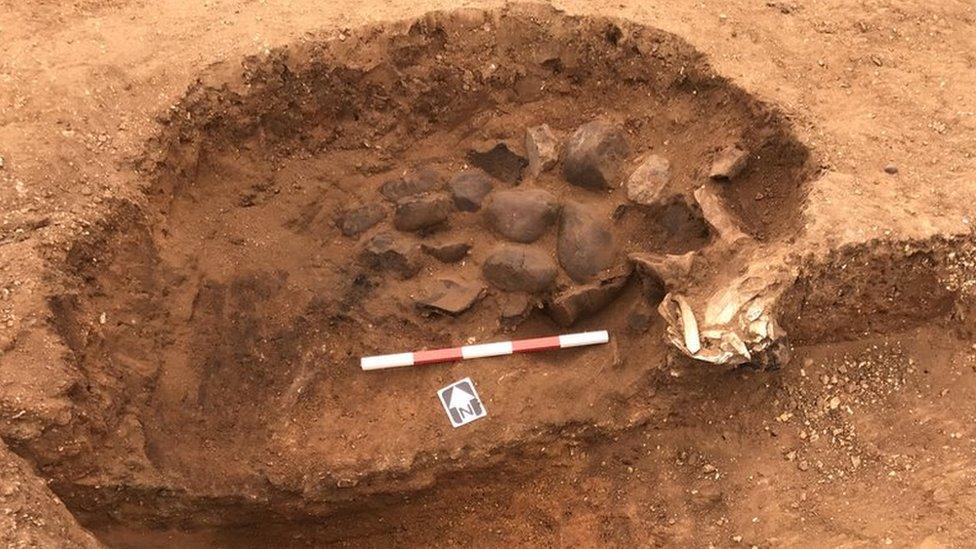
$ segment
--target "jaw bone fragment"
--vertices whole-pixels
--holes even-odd
[[[771,369],[787,363],[791,357],[785,332],[776,321],[778,301],[792,277],[781,256],[757,249],[755,240],[744,231],[735,216],[726,209],[713,184],[707,184],[693,193],[705,219],[718,235],[716,241],[709,248],[680,255],[633,253],[627,256],[641,277],[647,298],[653,301],[661,300],[657,309],[667,322],[666,338],[688,357],[715,364],[732,365],[752,363],[760,367]],[[722,266],[719,273],[710,272],[709,266]]]
[[[667,322],[666,337],[672,344],[689,357],[714,364],[733,365],[752,363],[760,367],[772,369],[787,363],[790,358],[789,347],[784,330],[780,327],[775,318],[778,299],[788,285],[789,274],[782,268],[769,269],[770,263],[765,263],[699,300],[701,304],[697,316],[688,298],[676,292],[668,293],[657,309]]]
[[[674,295],[673,300],[677,304],[682,328],[683,342],[687,351],[693,355],[701,350],[701,341],[697,323],[693,311],[685,298],[679,295]]]

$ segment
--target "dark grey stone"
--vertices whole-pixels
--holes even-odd
[[[563,326],[568,326],[580,320],[597,313],[618,297],[629,279],[632,270],[628,268],[617,275],[602,280],[596,283],[573,287],[566,290],[553,297],[547,302],[546,311],[555,322]]]
[[[595,120],[578,128],[567,141],[564,154],[563,173],[566,180],[572,184],[593,190],[600,190],[618,187],[630,148],[624,131],[605,120]]]
[[[395,272],[402,279],[410,278],[417,274],[421,268],[419,247],[415,244],[398,235],[386,231],[375,235],[368,241],[363,252],[363,257],[370,266],[379,270]]]
[[[485,197],[490,193],[493,187],[491,178],[482,171],[470,170],[455,175],[448,184],[456,208],[461,211],[472,212],[479,210]]]
[[[425,167],[407,175],[389,180],[382,184],[379,191],[386,199],[395,202],[407,197],[419,195],[439,190],[443,187],[443,182],[439,174],[431,168]]]
[[[485,286],[479,282],[475,282],[460,278],[447,277],[427,282],[421,292],[424,296],[417,300],[418,307],[425,311],[457,315],[469,309],[485,295]]]
[[[516,184],[521,181],[523,171],[528,164],[527,160],[514,152],[504,143],[499,143],[485,151],[471,150],[467,156],[469,162],[474,166],[481,169],[493,177],[507,183]]]
[[[470,244],[463,242],[426,242],[421,244],[421,247],[424,252],[438,260],[445,263],[453,263],[459,261],[465,257],[471,248]]]
[[[490,197],[486,210],[487,219],[494,230],[499,234],[509,240],[524,243],[530,243],[541,237],[556,220],[559,213],[559,205],[554,196],[548,192],[540,189],[520,189],[495,191]]]
[[[580,283],[587,282],[610,266],[615,252],[613,238],[606,223],[581,204],[572,201],[564,205],[557,243],[557,255],[560,263],[573,280]]]
[[[501,244],[494,247],[489,253],[482,267],[485,279],[493,285],[503,290],[517,292],[538,293],[547,290],[552,284],[557,274],[557,268],[550,256],[540,249],[522,245],[508,244]]]
[[[451,202],[445,195],[439,193],[416,196],[412,196],[400,199],[397,203],[394,215],[394,226],[401,231],[415,231],[429,229],[443,223],[447,220],[452,208]]]
[[[346,236],[354,236],[358,235],[374,226],[385,218],[386,212],[384,208],[378,204],[366,204],[344,211],[339,219],[338,225],[342,233]]]

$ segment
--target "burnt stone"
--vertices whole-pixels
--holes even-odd
[[[440,190],[443,185],[440,175],[431,168],[427,167],[404,176],[389,180],[383,183],[379,190],[380,194],[388,200],[395,202],[407,197],[415,196],[435,191]]]
[[[508,183],[515,184],[521,181],[523,171],[528,164],[527,160],[514,152],[504,143],[500,142],[490,149],[483,152],[475,150],[470,151],[467,156],[469,162],[474,166],[481,169],[493,177]]]
[[[482,266],[485,279],[493,285],[503,290],[514,292],[538,293],[545,291],[551,286],[557,275],[557,269],[552,259],[542,250],[528,246],[509,244],[500,244],[493,248],[489,253]]]
[[[533,242],[543,235],[559,216],[559,205],[554,196],[548,192],[540,189],[512,189],[493,193],[486,208],[487,219],[496,232],[509,240],[524,243]]]
[[[485,295],[485,287],[482,283],[470,281],[462,278],[446,277],[429,282],[422,291],[425,296],[417,300],[418,307],[425,311],[457,315],[469,309]]]
[[[422,243],[421,248],[424,252],[438,260],[445,263],[453,263],[459,261],[465,257],[471,248],[470,244],[463,242],[434,242],[430,243]]]
[[[418,246],[411,242],[397,235],[388,232],[384,232],[375,235],[368,241],[363,252],[363,256],[366,262],[375,269],[394,272],[402,279],[411,278],[419,272],[421,266],[419,261],[420,257]]]
[[[536,305],[535,299],[525,294],[519,293],[507,293],[502,295],[499,299],[500,316],[499,320],[502,325],[509,328],[513,328],[517,326],[527,319]]]
[[[385,218],[386,212],[384,208],[378,204],[366,204],[344,211],[339,219],[338,225],[344,236],[354,236],[358,235],[374,226]]]
[[[624,131],[605,120],[595,120],[580,127],[571,135],[566,144],[563,167],[563,173],[566,180],[572,184],[593,190],[602,190],[618,186],[630,148]]]
[[[596,283],[570,288],[551,298],[547,303],[546,311],[555,322],[563,326],[568,326],[580,320],[599,312],[616,298],[624,288],[631,274],[632,270],[628,268],[617,275],[602,280]]]
[[[485,197],[491,192],[493,186],[491,178],[481,171],[470,170],[455,175],[448,184],[456,208],[461,211],[472,212],[479,210]]]
[[[570,202],[564,205],[557,243],[557,255],[560,263],[573,280],[580,283],[587,282],[605,269],[609,267],[615,254],[613,238],[606,224],[580,203]]]
[[[446,222],[451,210],[451,201],[444,195],[439,193],[408,197],[398,200],[394,215],[394,226],[401,231],[415,231],[428,229]]]

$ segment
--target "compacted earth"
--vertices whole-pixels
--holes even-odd
[[[0,206],[0,469],[0,540],[12,546],[152,547],[377,546],[863,546],[964,547],[976,532],[976,462],[972,453],[976,362],[973,314],[976,255],[971,242],[974,106],[962,90],[974,83],[972,5],[925,9],[893,3],[842,10],[777,2],[715,10],[679,1],[668,14],[624,4],[442,8],[378,5],[375,15],[298,2],[282,8],[233,1],[161,10],[126,2],[57,5],[31,1],[28,7],[0,4],[12,17],[0,30],[14,39],[0,49]],[[600,329],[610,331],[609,344],[587,348],[366,372],[358,364],[362,356]],[[755,324],[711,326],[704,305],[744,288],[759,297],[772,347],[743,349],[749,359],[712,364],[689,357],[688,302],[697,308],[703,337],[727,338]],[[467,376],[474,381],[489,416],[454,430],[437,398],[437,390]],[[890,84],[920,61],[933,65],[920,79]],[[683,295],[681,327],[665,314],[672,295]],[[38,51],[41,38],[60,44],[51,52]]]

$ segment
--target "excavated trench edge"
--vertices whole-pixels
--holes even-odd
[[[952,270],[950,254],[973,254],[970,239],[936,239],[920,242],[876,242],[833,251],[825,258],[806,258],[799,268],[799,279],[784,296],[786,315],[782,322],[796,342],[805,344],[858,338],[869,332],[882,333],[902,330],[921,323],[947,318],[959,309],[960,290],[946,290],[943,274]],[[313,502],[291,493],[256,501],[240,496],[193,496],[156,487],[108,486],[97,488],[69,482],[52,485],[82,522],[97,529],[116,520],[132,520],[152,527],[175,526],[190,528],[207,524],[225,525],[285,521],[326,515],[348,507],[353,499],[362,508],[397,497],[393,491],[404,488],[398,473],[387,478],[363,479],[357,489],[327,502]],[[151,147],[167,153],[155,161],[178,167],[169,179],[162,177],[150,192],[165,195],[191,179],[201,152],[201,127],[210,135],[236,136],[274,129],[288,130],[292,121],[258,116],[241,116],[254,122],[251,128],[227,126],[228,112],[247,112],[247,98],[216,93],[223,85],[197,87],[171,119],[164,139]],[[148,231],[153,217],[144,206],[123,202],[116,206],[111,220],[94,229],[88,240],[78,240],[68,256],[67,276],[83,287],[88,275],[77,267],[100,255],[99,245],[111,231],[125,231],[135,226]],[[584,425],[562,427],[515,446],[497,449],[485,470],[503,471],[518,464],[531,448],[575,433],[579,438],[593,441],[621,431]],[[72,340],[76,330],[69,312],[71,300],[59,295],[51,300],[55,327],[71,348],[79,348]],[[425,478],[415,490],[440,483],[438,479],[460,474],[449,465],[426,467],[422,458],[412,473]],[[288,75],[287,62],[280,60],[268,64]],[[33,459],[31,448],[14,444],[19,453]],[[830,298],[840,291],[846,297],[837,308]],[[207,104],[223,106],[220,116],[201,106]],[[897,289],[915,287],[907,298]],[[816,323],[806,323],[803,318],[817,316]],[[260,66],[248,69],[260,73]],[[861,301],[872,305],[863,309]]]

